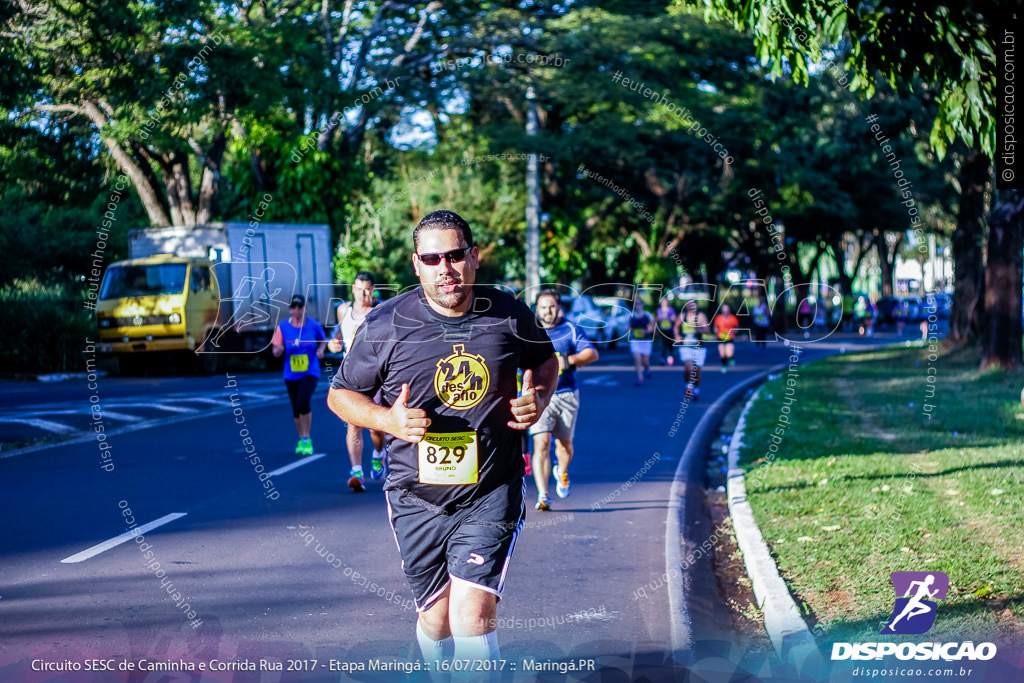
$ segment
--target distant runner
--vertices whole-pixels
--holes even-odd
[[[755,352],[759,352],[766,348],[766,339],[771,323],[770,316],[771,312],[765,295],[761,293],[759,302],[754,307],[752,311],[752,315],[755,340]]]
[[[680,355],[684,368],[684,376],[687,382],[685,394],[686,399],[697,401],[699,397],[701,376],[701,370],[705,362],[707,349],[703,344],[703,335],[710,333],[707,319],[704,313],[700,311],[695,300],[688,300],[684,305],[683,310],[678,317],[674,331]]]
[[[636,386],[642,385],[643,381],[650,376],[650,358],[653,348],[653,338],[655,327],[654,317],[644,311],[644,304],[638,296],[634,304],[634,311],[630,321],[630,349],[637,374]]]
[[[290,399],[295,425],[299,438],[295,450],[295,455],[312,455],[314,451],[310,436],[311,424],[311,412],[310,401],[321,373],[319,360],[323,358],[326,336],[324,329],[318,321],[306,317],[305,298],[301,295],[296,295],[291,298],[289,319],[278,324],[271,341],[273,356],[278,357],[285,356],[283,376]]]
[[[808,298],[803,298],[799,304],[797,312],[797,326],[802,329],[804,338],[809,338],[810,334],[810,330],[814,322],[814,310]]]
[[[727,305],[722,305],[720,314],[716,316],[713,322],[713,329],[719,341],[718,349],[722,365],[722,372],[727,371],[727,365],[734,365],[734,330],[740,325],[737,317],[731,313],[731,308]]]
[[[447,659],[472,662],[501,659],[496,634],[496,609],[514,547],[525,518],[525,485],[520,433],[539,420],[557,383],[558,362],[549,338],[527,306],[507,293],[475,284],[479,256],[469,224],[452,211],[436,211],[424,217],[413,231],[413,265],[421,286],[377,305],[357,330],[351,353],[345,357],[333,381],[327,404],[343,421],[387,432],[388,472],[384,486],[389,516],[418,612],[416,638],[425,660],[433,666]],[[522,396],[516,396],[516,372],[524,369]],[[478,681],[481,670],[452,669]],[[371,400],[381,390],[382,406]]]
[[[660,339],[661,361],[671,366],[674,362],[673,346],[675,341],[673,332],[675,327],[677,316],[675,309],[672,306],[667,297],[663,297],[656,312],[657,327]]]
[[[339,330],[328,343],[329,350],[333,353],[338,353],[344,348],[347,355],[351,351],[356,331],[374,305],[374,277],[368,272],[363,271],[356,274],[352,288],[353,302],[347,302],[338,308]],[[348,485],[355,493],[365,491],[362,464],[363,440],[361,428],[348,423],[346,441],[351,466]],[[376,480],[383,476],[386,451],[384,444],[384,432],[370,428],[370,435],[373,446],[371,461],[371,478]],[[374,397],[375,402],[380,403],[380,393]]]
[[[561,498],[569,497],[570,489],[568,468],[574,454],[573,440],[579,407],[579,392],[576,380],[576,368],[598,361],[598,352],[581,328],[565,319],[560,296],[556,290],[542,290],[537,299],[537,316],[550,337],[559,361],[558,382],[550,403],[538,421],[528,431],[534,437],[533,460],[533,474],[538,493],[537,510],[551,510],[548,494],[548,481],[552,473],[550,450],[552,433],[556,440],[556,452],[558,464],[554,471],[556,482],[556,494]]]

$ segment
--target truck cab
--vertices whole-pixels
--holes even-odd
[[[165,254],[117,262],[110,265],[102,282],[96,308],[101,353],[111,353],[117,356],[123,369],[140,367],[139,359],[151,357],[152,352],[194,352],[219,325],[220,290],[209,260]],[[219,354],[200,354],[200,369],[208,369],[202,364],[215,365]]]

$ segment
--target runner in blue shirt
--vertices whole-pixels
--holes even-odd
[[[528,430],[534,441],[532,470],[538,493],[537,510],[551,510],[548,494],[548,480],[553,471],[556,479],[556,493],[561,498],[567,498],[571,489],[567,470],[573,455],[573,439],[579,407],[579,395],[575,369],[598,360],[598,352],[582,329],[565,319],[558,291],[548,289],[541,292],[537,300],[537,316],[552,342],[559,362],[558,382],[550,403],[537,422]],[[553,470],[550,457],[551,435],[556,439],[557,466]]]
[[[633,315],[630,320],[630,333],[629,344],[637,375],[636,386],[640,386],[650,375],[650,358],[653,348],[653,338],[655,330],[655,319],[644,310],[644,304],[638,296],[634,303]]]
[[[285,356],[283,376],[292,406],[294,420],[299,439],[295,449],[296,455],[313,455],[313,448],[310,436],[311,420],[310,400],[314,392],[321,373],[319,360],[323,358],[327,337],[324,329],[318,321],[306,317],[305,298],[301,295],[294,295],[290,304],[290,318],[279,323],[272,339],[272,350],[275,357]]]

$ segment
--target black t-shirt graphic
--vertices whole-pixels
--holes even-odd
[[[471,310],[458,318],[442,317],[429,307],[421,286],[373,308],[357,332],[350,353],[346,355],[331,385],[372,396],[382,388],[382,406],[391,407],[405,382],[410,388],[408,407],[424,409],[431,420],[426,440],[418,445],[386,435],[390,467],[384,490],[403,489],[428,505],[447,508],[468,504],[498,486],[524,474],[521,433],[506,426],[513,418],[509,401],[517,396],[516,369],[535,369],[555,353],[548,337],[526,304],[499,290],[476,286]],[[427,483],[439,481],[468,483]]]

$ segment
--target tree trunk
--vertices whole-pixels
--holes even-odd
[[[988,261],[985,273],[985,323],[984,327],[982,369],[992,366],[997,366],[1005,370],[1017,370],[1022,365],[1022,305],[1021,294],[1024,257],[1024,192],[1013,190],[1000,192],[1000,198],[990,216],[988,248]]]
[[[113,139],[104,135],[108,121],[97,104],[91,101],[84,101],[81,106],[81,110],[91,121],[96,127],[104,143],[110,151],[113,158],[124,173],[129,176],[135,188],[152,225],[165,225],[169,224],[167,212],[158,192],[158,188],[150,182],[152,174],[147,175],[145,171],[136,163],[122,146]]]
[[[863,237],[857,237],[858,243],[858,254],[855,262],[852,274],[848,274],[847,269],[848,257],[843,245],[843,236],[833,234],[827,242],[832,248],[838,271],[841,289],[841,293],[844,298],[853,295],[853,284],[858,275],[863,259],[871,245],[870,238],[865,241]]]
[[[897,234],[897,237],[890,248],[887,238],[887,233],[883,230],[876,230],[874,240],[880,268],[881,292],[882,297],[894,297],[895,285],[895,274],[896,258],[899,252],[904,238],[902,233]]]
[[[199,209],[196,219],[198,224],[206,224],[212,220],[216,197],[221,177],[221,168],[227,141],[226,135],[222,132],[215,135],[209,151],[206,155],[201,182],[199,200]]]
[[[952,236],[952,243],[954,263],[954,291],[949,333],[947,339],[951,343],[958,346],[966,345],[971,339],[972,331],[976,334],[980,329],[980,320],[984,310],[984,302],[981,298],[984,274],[983,266],[984,212],[984,192],[990,176],[988,157],[978,150],[972,150],[964,160],[960,170],[960,181],[961,193],[957,227]]]

